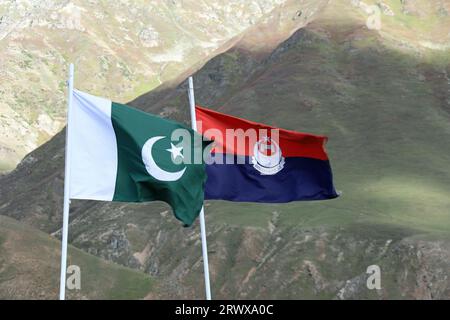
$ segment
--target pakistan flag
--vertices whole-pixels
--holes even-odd
[[[179,123],[161,118],[141,111],[128,106],[115,103],[103,98],[96,97],[75,89],[72,98],[72,108],[69,112],[67,154],[70,163],[69,192],[71,199],[84,199],[108,201],[137,202],[160,200],[166,202],[171,206],[176,217],[187,226],[192,224],[200,212],[203,202],[206,177],[205,166],[202,154],[210,141],[203,141],[201,136]]]

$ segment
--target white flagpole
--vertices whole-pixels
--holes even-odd
[[[208,257],[206,235],[205,226],[204,207],[202,206],[199,217],[200,221],[201,239],[203,259],[204,273],[205,284],[206,298],[207,300],[211,300],[211,294],[209,272]],[[190,105],[191,125],[193,130],[197,131],[197,126],[195,108],[195,100],[193,82],[193,78],[189,76],[189,84],[188,93]]]
[[[64,189],[63,221],[62,236],[61,264],[60,283],[60,289],[59,300],[65,300],[66,277],[67,267],[67,254],[68,232],[69,213],[70,203],[69,195],[70,175],[70,129],[71,125],[70,124],[72,104],[73,92],[74,70],[74,65],[71,63],[69,67],[68,92],[68,101],[67,120],[66,131],[65,154],[65,166]]]

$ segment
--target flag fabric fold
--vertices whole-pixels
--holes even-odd
[[[205,199],[216,199],[247,202],[280,203],[295,201],[319,200],[332,199],[338,197],[333,184],[332,172],[329,159],[324,147],[328,137],[280,129],[242,119],[197,106],[196,111],[199,132],[209,139],[214,140],[214,147],[212,151],[212,157],[214,161],[206,166],[207,176],[205,191]],[[253,142],[248,134],[252,130],[257,133]],[[271,137],[269,132],[276,132],[277,137]],[[240,144],[236,141],[246,141]],[[231,136],[229,130],[234,133]]]
[[[176,217],[188,226],[192,224],[199,213],[203,204],[206,175],[204,162],[194,163],[184,160],[184,155],[203,154],[203,150],[210,143],[202,141],[202,137],[192,130],[177,122],[164,119],[125,105],[120,104],[79,91],[74,89],[72,112],[69,121],[70,150],[69,154],[71,164],[69,194],[70,198],[109,201],[138,202],[162,200],[171,206]],[[172,134],[178,128],[190,133],[190,141],[183,143],[171,140]]]

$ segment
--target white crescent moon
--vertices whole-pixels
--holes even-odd
[[[149,174],[156,179],[162,181],[175,181],[181,178],[185,172],[186,168],[176,172],[169,172],[162,169],[156,164],[153,158],[152,154],[152,150],[154,143],[166,137],[164,136],[156,136],[147,140],[142,148],[142,159],[146,169]]]

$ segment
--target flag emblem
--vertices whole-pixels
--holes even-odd
[[[153,145],[158,141],[167,137],[163,136],[157,136],[151,138],[147,140],[142,149],[142,159],[145,165],[147,172],[154,178],[160,181],[176,181],[180,179],[183,175],[186,169],[186,167],[179,171],[173,172],[169,172],[164,170],[157,165],[153,157],[152,153]],[[177,148],[172,144],[172,149],[165,149],[172,154],[172,159],[182,155],[181,153],[182,147]]]
[[[303,201],[333,199],[339,196],[334,187],[330,162],[324,147],[328,137],[281,129],[243,119],[197,106],[196,111],[197,119],[201,125],[200,132],[208,139],[215,141],[215,146],[211,153],[214,160],[206,165],[207,179],[205,189],[205,198],[211,200],[216,199],[232,201],[271,203],[283,203],[293,201]]]
[[[276,174],[284,168],[284,164],[285,162],[281,149],[278,144],[269,137],[266,136],[261,139],[255,143],[253,150],[252,163],[254,168],[259,171],[261,175],[272,175]]]

